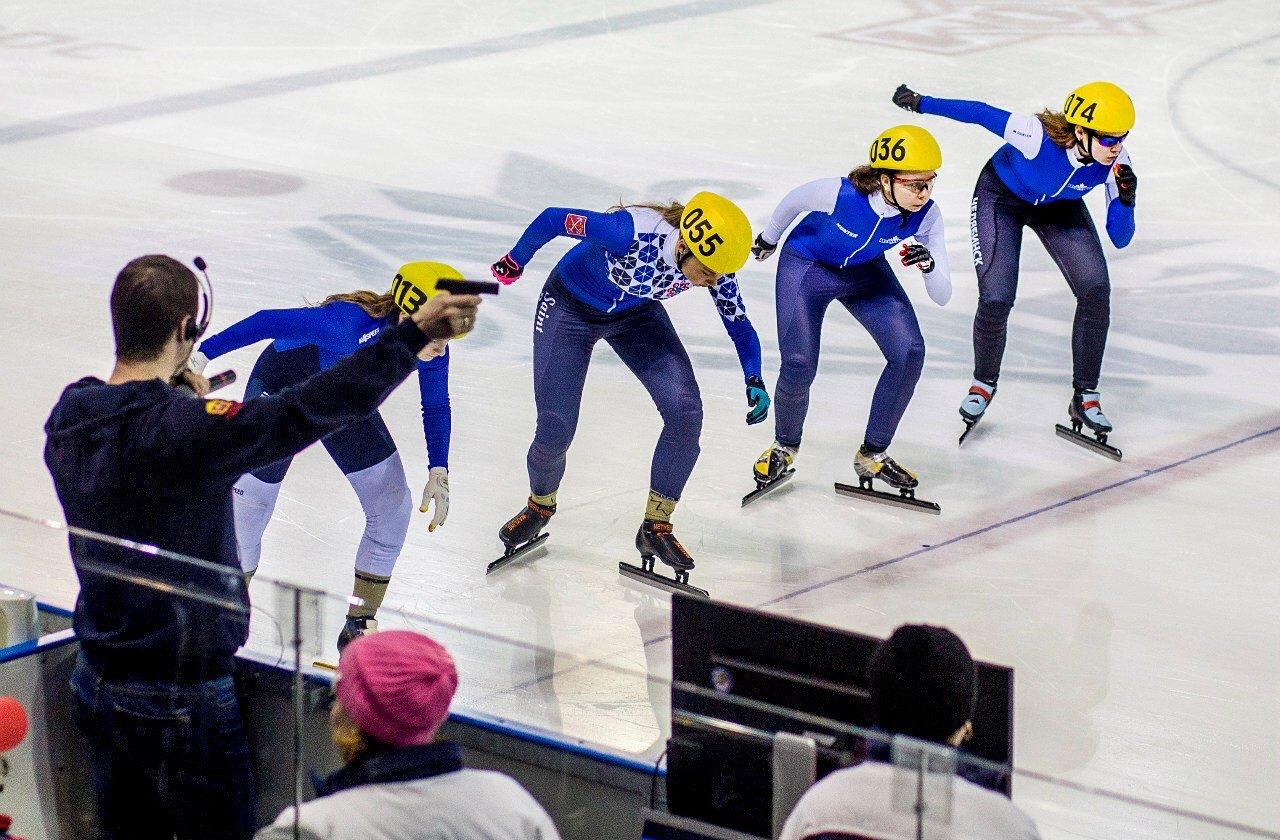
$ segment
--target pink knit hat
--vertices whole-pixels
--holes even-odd
[[[366,635],[353,640],[345,649],[340,660],[336,695],[346,713],[361,731],[384,743],[399,747],[428,744],[447,716],[450,702],[457,688],[458,678],[453,660],[443,647],[423,634],[402,630],[387,630]]]

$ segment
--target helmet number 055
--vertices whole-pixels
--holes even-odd
[[[1070,116],[1078,116],[1091,124],[1094,118],[1094,114],[1097,106],[1096,102],[1090,104],[1082,110],[1079,109],[1087,101],[1079,96],[1072,94],[1068,96],[1067,101],[1064,107],[1064,112]]]
[[[723,238],[717,233],[708,233],[712,228],[712,222],[705,218],[703,211],[699,208],[694,208],[685,215],[682,224],[689,240],[696,245],[699,253],[704,256],[710,256],[714,254],[718,245],[723,243]]]

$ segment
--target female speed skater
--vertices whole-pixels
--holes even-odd
[[[559,235],[580,240],[551,271],[536,308],[533,333],[534,383],[538,425],[527,458],[531,492],[527,504],[498,533],[507,550],[489,569],[507,564],[545,539],[541,532],[556,510],[557,494],[577,424],[585,378],[594,345],[603,338],[644,385],[665,422],[652,459],[650,493],[636,542],[643,566],[619,565],[625,575],[665,588],[705,594],[687,583],[694,560],[672,533],[671,516],[697,460],[703,414],[700,394],[688,354],[660,301],[697,286],[708,289],[737,352],[745,378],[749,425],[766,419],[770,402],[761,374],[761,350],[758,336],[747,315],[734,273],[746,263],[752,241],[748,218],[733,202],[715,193],[699,192],[686,204],[618,206],[607,212],[548,207],[529,226],[511,251],[491,267],[495,277],[507,285],[518,279],[537,250]],[[652,571],[655,557],[676,571],[673,580]]]
[[[913,499],[918,477],[891,458],[887,452],[921,374],[926,346],[910,300],[884,255],[904,241],[898,255],[903,266],[914,266],[922,272],[928,294],[939,305],[946,305],[952,294],[941,213],[930,197],[942,158],[938,143],[925,129],[904,124],[883,131],[871,145],[867,163],[853,169],[848,176],[818,179],[792,190],[777,207],[751,250],[759,261],[772,255],[788,226],[802,213],[804,218],[785,240],[777,269],[776,305],[782,365],[775,391],[775,442],[761,454],[753,469],[758,488],[744,500],[746,504],[792,476],[792,464],[798,452],[812,384],[817,372],[823,319],[830,304],[837,300],[872,336],[887,361],[873,396],[865,437],[853,460],[860,487],[837,486],[858,495],[937,512],[937,505]],[[876,476],[899,492],[879,493],[870,488]]]
[[[1066,279],[1077,301],[1073,330],[1073,395],[1067,411],[1073,428],[1057,427],[1060,435],[1118,460],[1121,452],[1105,443],[1114,426],[1101,411],[1098,385],[1109,324],[1110,281],[1107,264],[1094,223],[1082,200],[1096,186],[1105,185],[1108,236],[1117,249],[1127,246],[1134,236],[1137,178],[1123,145],[1136,119],[1130,96],[1114,84],[1099,81],[1086,84],[1069,93],[1062,111],[1044,110],[1035,115],[1016,115],[981,102],[923,97],[902,84],[892,98],[903,109],[980,125],[1006,140],[979,174],[971,207],[971,246],[980,292],[973,332],[975,363],[972,385],[959,410],[968,432],[981,418],[995,395],[1006,341],[1007,322],[1016,295],[1023,227],[1034,230]],[[1085,426],[1096,439],[1079,434]]]
[[[191,366],[199,373],[209,360],[261,340],[274,339],[255,362],[245,393],[246,400],[296,384],[317,371],[327,369],[418,308],[434,291],[437,279],[462,279],[456,270],[439,262],[415,262],[402,266],[389,292],[360,291],[331,295],[316,306],[261,311],[202,341]],[[399,453],[379,411],[322,439],[322,443],[355,491],[365,514],[365,528],[355,559],[353,595],[362,603],[351,605],[337,644],[340,650],[353,639],[377,628],[375,615],[384,598],[410,524],[412,499]],[[442,342],[429,343],[418,366],[424,432],[428,451],[429,479],[423,491],[419,511],[425,513],[436,503],[429,531],[445,524],[450,505],[448,473],[451,415],[448,387],[449,349]],[[291,458],[240,478],[235,487],[234,510],[237,542],[243,570],[251,577],[259,565],[262,537],[271,518],[285,475],[291,463]]]

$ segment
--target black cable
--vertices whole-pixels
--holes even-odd
[[[653,774],[651,778],[650,805],[650,810],[657,811],[657,781],[661,766],[667,754],[667,749],[665,748],[655,761]]]

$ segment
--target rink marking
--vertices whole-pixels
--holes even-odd
[[[581,21],[452,46],[434,47],[367,61],[317,69],[187,93],[170,95],[123,105],[77,112],[52,118],[27,121],[0,128],[0,145],[107,127],[144,119],[242,102],[477,58],[535,48],[557,43],[738,10],[771,2],[775,0],[695,0],[681,4]]]
[[[1269,428],[1218,446],[1093,489],[1031,510],[894,557],[794,591],[774,598],[757,605],[757,609],[772,607],[800,596],[880,570],[900,563],[1036,517],[1155,476],[1168,471],[1280,432],[1280,425]]]

